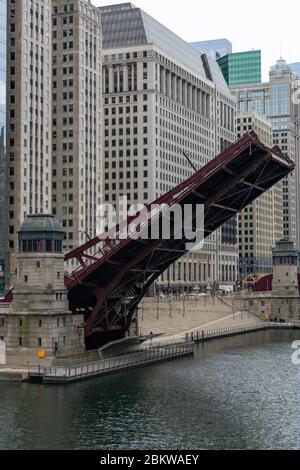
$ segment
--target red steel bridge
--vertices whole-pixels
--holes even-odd
[[[130,326],[139,304],[151,286],[168,267],[187,253],[186,245],[190,240],[176,238],[173,229],[171,239],[128,239],[103,242],[103,237],[97,237],[67,254],[65,260],[74,260],[79,267],[65,279],[69,295],[70,309],[74,312],[84,312],[87,339],[96,333],[110,340],[111,335],[122,335]],[[294,170],[294,163],[282,154],[278,147],[270,149],[261,143],[254,132],[245,135],[190,178],[157,200],[153,204],[158,205],[165,204],[171,207],[176,204],[182,206],[190,204],[193,208],[193,216],[196,216],[196,205],[204,205],[205,237],[209,236],[235,215]],[[149,230],[153,222],[149,219],[148,226],[142,228]],[[113,232],[118,233],[123,227],[119,226]],[[129,225],[133,221],[132,217],[124,224]],[[147,210],[150,214],[151,206]]]

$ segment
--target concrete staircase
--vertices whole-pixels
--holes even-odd
[[[218,300],[225,305],[226,305],[232,309],[232,312],[244,312],[249,313],[258,319],[262,321],[264,321],[264,315],[254,311],[256,309],[248,307],[245,311],[245,303],[243,299],[236,296],[219,297],[218,295]]]
[[[170,336],[199,327],[215,321],[220,320],[233,314],[232,307],[223,303],[219,299],[203,298],[189,301],[157,301],[154,299],[144,301],[139,308],[137,320],[138,335],[149,335],[150,333]]]

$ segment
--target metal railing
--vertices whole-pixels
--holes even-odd
[[[292,329],[290,328],[300,329],[300,321],[296,322],[270,322],[269,324],[272,329],[276,328],[277,329]]]
[[[28,372],[29,376],[37,376],[62,379],[74,379],[94,376],[112,372],[154,362],[157,362],[193,353],[194,347],[194,343],[190,342],[167,345],[151,346],[140,351],[129,355],[114,357],[83,365],[43,367],[41,366],[28,368]]]
[[[245,312],[257,318],[262,321],[265,321],[265,315],[254,310],[256,309],[252,308],[251,308],[250,304],[246,305],[247,300],[246,297],[244,298],[232,296],[231,298],[230,296],[226,298],[226,299],[218,297],[220,301],[232,308],[233,313]],[[248,301],[249,303],[249,298]]]
[[[182,297],[174,295],[175,296],[155,297],[150,297],[143,299],[143,303],[146,304],[152,304],[152,305],[168,303],[177,303],[175,304],[184,303],[189,303],[189,304],[193,303],[214,304],[216,299],[217,298],[206,295],[208,296],[191,296],[187,295],[186,297]]]
[[[264,330],[269,329],[269,323],[261,324],[251,324],[240,327],[236,327],[210,330],[203,330],[190,333],[186,334],[186,341],[201,342],[210,339],[223,337],[255,331]]]

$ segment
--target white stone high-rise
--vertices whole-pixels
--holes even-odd
[[[66,233],[64,251],[70,251],[85,242],[88,237],[95,237],[97,223],[96,219],[101,189],[102,165],[102,41],[100,11],[89,2],[76,0],[65,2],[58,0],[52,0],[52,190],[52,212],[62,224]]]
[[[96,235],[96,215],[101,193],[102,157],[102,47],[100,11],[87,0],[60,1],[56,0],[16,0],[8,2],[8,56],[7,79],[8,108],[7,113],[7,170],[6,197],[7,223],[5,237],[7,241],[7,270],[12,278],[15,274],[17,245],[17,232],[26,215],[42,213],[54,214],[62,224],[66,233],[64,250],[69,251],[86,241],[87,237]]]
[[[0,289],[2,293],[5,286],[5,270],[4,235],[6,212],[5,206],[6,198],[5,190],[6,158],[6,82],[7,60],[7,0],[0,0],[0,80]]]
[[[263,274],[272,272],[272,249],[278,241],[282,240],[283,234],[283,198],[282,183],[278,183],[254,202],[242,211],[239,215],[239,242],[240,264],[240,275],[243,280],[250,274]],[[247,132],[254,131],[258,136],[261,142],[268,147],[272,148],[272,124],[271,120],[259,114],[255,111],[249,112],[238,112],[237,125],[238,137],[242,137]]]
[[[236,139],[236,105],[217,64],[212,58],[202,55],[188,44],[144,12],[130,3],[101,7],[103,32],[104,126],[104,190],[105,202],[113,204],[123,195],[127,196],[129,204],[150,203],[192,175],[194,171],[182,152],[187,152],[195,168],[201,168]],[[202,286],[219,281],[234,284],[237,278],[238,252],[236,220],[232,221],[207,241],[202,252],[191,253],[173,265],[162,277],[162,285]]]
[[[6,269],[13,277],[16,267],[17,235],[21,222],[30,214],[51,212],[51,96],[52,91],[51,74],[51,0],[16,0],[8,2],[8,23],[7,32],[8,52],[7,75],[7,138],[6,203],[7,212],[5,237],[7,244],[7,250]]]

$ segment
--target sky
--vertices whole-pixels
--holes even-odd
[[[141,8],[188,42],[222,38],[228,38],[232,43],[234,52],[256,49],[262,49],[263,80],[267,82],[269,68],[282,56],[288,63],[295,62],[300,62],[300,0],[285,0],[284,2],[276,0],[252,0],[250,2],[235,0],[136,0],[131,2],[136,6]],[[122,1],[106,0],[91,0],[94,5],[101,6],[122,3]]]

